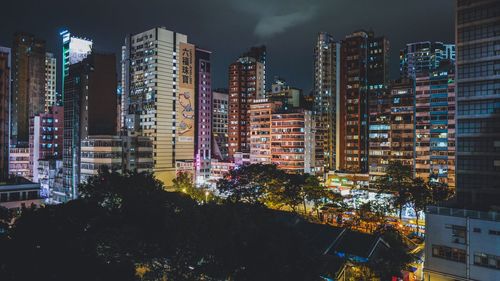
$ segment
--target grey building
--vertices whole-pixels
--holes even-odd
[[[500,38],[500,2],[493,0],[470,1],[458,0],[457,5],[456,25],[457,61],[457,72],[456,76],[457,90],[457,163],[456,167],[458,200],[464,205],[474,207],[480,204],[483,208],[493,204],[500,205]]]

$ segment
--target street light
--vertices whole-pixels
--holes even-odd
[[[206,203],[208,203],[208,199],[209,191],[206,191],[205,194],[206,199]]]

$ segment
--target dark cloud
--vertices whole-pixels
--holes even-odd
[[[251,45],[265,43],[268,47],[268,80],[277,75],[284,77],[291,83],[308,91],[312,83],[312,52],[317,31],[327,31],[339,40],[352,31],[359,29],[372,29],[376,34],[387,36],[391,43],[391,73],[396,77],[398,66],[398,50],[408,42],[427,40],[450,42],[454,41],[453,18],[454,0],[421,0],[417,1],[397,0],[196,0],[171,1],[167,0],[53,0],[42,2],[35,0],[3,0],[0,12],[0,45],[11,46],[12,34],[17,30],[31,32],[47,40],[49,49],[53,52],[60,54],[59,29],[68,28],[75,34],[92,38],[98,50],[120,54],[120,47],[126,34],[139,32],[159,25],[188,35],[190,41],[213,52],[214,87],[227,87],[227,65]]]

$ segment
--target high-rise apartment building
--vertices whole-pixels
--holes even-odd
[[[498,247],[500,239],[500,215],[497,210],[500,203],[500,51],[499,47],[500,23],[500,2],[496,0],[456,0],[456,43],[457,49],[456,72],[456,138],[457,142],[456,187],[457,200],[450,202],[451,208],[437,207],[428,207],[426,214],[426,242],[424,272],[424,280],[500,280],[500,248]]]
[[[65,83],[64,106],[64,146],[63,157],[64,187],[66,190],[66,200],[75,199],[78,195],[77,187],[80,180],[80,142],[90,136],[101,135],[116,135],[116,87],[117,83],[116,62],[114,55],[109,55],[92,53],[91,55],[79,62],[71,65]]]
[[[197,48],[196,47],[195,58],[195,122],[196,126],[195,135],[195,153],[194,155],[195,163],[196,183],[201,185],[205,183],[210,177],[212,131],[212,99],[211,76],[211,67],[210,56],[211,52]]]
[[[441,182],[446,183],[453,188],[455,187],[455,115],[456,111],[455,92],[454,66],[452,65],[442,66],[439,70],[420,76],[416,78],[416,100],[415,104],[416,112],[415,138],[416,161],[415,171],[417,176],[424,178],[432,177],[432,179]]]
[[[264,98],[265,94],[265,72],[266,50],[264,46],[260,47],[254,47],[248,52],[239,57],[236,62],[232,63],[229,67],[229,126],[228,130],[229,138],[229,157],[233,159],[236,153],[248,154],[250,152],[249,115],[249,109],[254,100]]]
[[[220,161],[228,160],[229,156],[228,151],[228,114],[229,110],[228,99],[228,95],[227,91],[217,90],[212,92],[212,153],[212,157]]]
[[[176,173],[176,162],[193,161],[195,150],[196,124],[196,99],[197,87],[196,82],[201,80],[195,76],[199,73],[196,68],[196,47],[188,42],[188,36],[168,30],[163,27],[159,27],[136,34],[127,36],[123,50],[122,65],[124,72],[122,79],[124,95],[122,108],[127,128],[136,132],[140,135],[150,137],[153,142],[154,172],[157,178],[164,182],[165,186],[171,186]],[[205,90],[202,94],[207,95],[208,84],[205,84]],[[203,81],[208,81],[208,70]]]
[[[45,41],[41,40],[30,34],[24,33],[15,33],[12,51],[12,83],[11,116],[11,145],[27,147],[29,140],[29,121],[31,116],[44,112],[45,108],[45,60],[46,56],[45,45]]]
[[[269,99],[260,99],[251,104],[249,112],[250,116],[250,150],[249,163],[271,164],[275,164],[281,169],[291,173],[315,173],[315,152],[314,147],[315,143],[314,128],[316,123],[311,111],[297,108],[288,108],[280,101],[273,101]]]
[[[9,48],[4,47],[0,47],[0,181],[6,180],[8,178],[9,164],[10,131],[10,110],[11,102],[10,104],[11,96],[11,52]]]
[[[271,126],[271,163],[276,164],[278,168],[284,170],[289,173],[314,173],[315,158],[315,151],[314,147],[315,143],[315,119],[311,111],[302,109],[290,109],[286,110],[283,108],[277,110],[272,114],[270,128]]]
[[[339,133],[339,124],[340,120],[339,116],[340,96],[340,44],[334,40],[331,35],[322,32],[318,34],[316,45],[314,51],[314,85],[313,94],[314,102],[313,107],[316,120],[316,124],[315,165],[319,172],[338,169],[340,162],[338,158],[340,156],[338,144],[341,137]]]
[[[271,160],[272,156],[271,151],[271,121],[272,113],[278,108],[282,106],[282,102],[274,102],[267,99],[255,99],[248,110],[249,118],[249,123],[248,125],[250,129],[250,163],[254,163],[271,164]]]
[[[30,154],[30,180],[34,182],[39,182],[38,178],[39,172],[39,161],[51,159],[62,160],[63,152],[64,111],[63,107],[57,106],[51,106],[46,113],[42,113],[34,116],[30,119],[30,138],[29,142]]]
[[[390,135],[391,139],[390,146],[391,151],[390,156],[390,161],[400,161],[403,165],[410,166],[414,171],[415,159],[415,85],[413,80],[406,78],[402,78],[392,82],[390,87],[391,95]]]
[[[45,62],[45,112],[49,112],[49,107],[56,105],[56,88],[57,78],[56,80],[57,74],[57,60],[53,53],[46,53]]]
[[[368,172],[369,154],[369,114],[371,105],[373,110],[383,108],[382,114],[372,116],[374,124],[378,123],[388,124],[388,116],[390,109],[387,89],[388,71],[387,65],[389,44],[385,37],[374,37],[372,32],[359,31],[349,35],[342,41],[341,54],[340,124],[338,130],[342,136],[339,141],[340,169],[351,172]],[[377,142],[384,143],[386,139],[382,138]],[[383,154],[386,147],[382,147],[381,153]],[[376,129],[376,134],[381,133]],[[369,104],[370,99],[373,103]]]
[[[390,123],[391,117],[391,100],[388,80],[389,60],[389,41],[384,37],[373,38],[373,36],[369,35],[367,50],[367,71],[368,115],[368,139],[369,145],[368,162],[370,177],[375,178],[384,174],[385,168],[389,162],[390,154],[390,145],[391,139],[390,134],[390,130],[385,130]],[[371,130],[375,126],[379,126],[377,130]]]
[[[500,206],[500,53],[498,36],[500,35],[500,3],[496,1],[466,1],[462,0],[457,2],[456,31],[457,55],[457,139],[458,143],[457,164],[457,190],[459,201],[466,205],[475,205],[479,204],[484,207],[494,204]]]
[[[61,75],[62,73],[61,82],[61,94],[56,97],[56,103],[59,105],[63,105],[64,101],[65,79],[69,74],[69,69],[70,65],[80,62],[90,54],[94,43],[90,40],[73,36],[71,34],[68,30],[65,30],[59,33],[62,39],[62,65]]]
[[[400,73],[401,77],[415,79],[419,74],[423,74],[431,72],[437,69],[442,61],[445,60],[455,62],[455,44],[445,44],[441,42],[435,42],[425,41],[423,42],[408,43],[404,49],[400,50]]]

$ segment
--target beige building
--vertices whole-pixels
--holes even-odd
[[[30,176],[30,152],[28,147],[22,148],[24,147],[17,148],[11,147],[9,155],[9,174],[14,175],[19,177],[23,177],[28,179]]]
[[[97,175],[100,168],[107,167],[113,171],[121,171],[122,167],[122,139],[118,136],[91,136],[81,141],[81,151],[80,174],[80,182],[86,182],[89,177]]]
[[[140,135],[150,137],[153,143],[153,160],[155,176],[167,186],[171,186],[176,170],[176,162],[180,161],[193,160],[195,129],[194,119],[195,97],[195,46],[188,43],[187,36],[164,28],[158,27],[139,33],[127,36],[122,50],[123,88],[122,109],[125,117],[122,126],[136,132]]]

